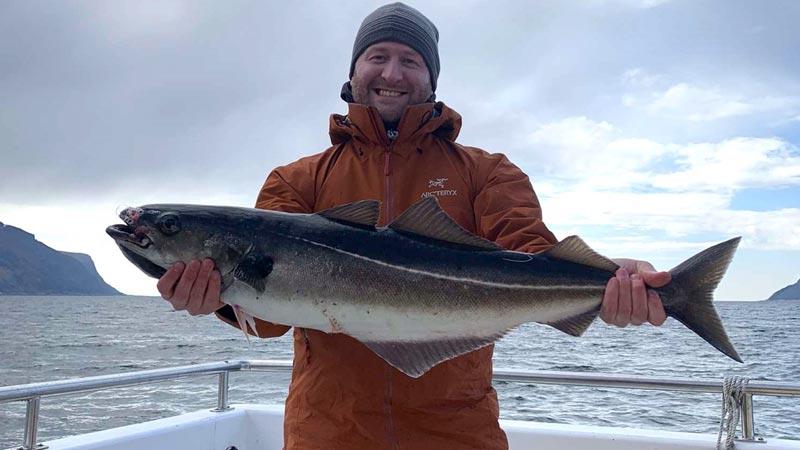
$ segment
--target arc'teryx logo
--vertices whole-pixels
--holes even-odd
[[[429,188],[434,187],[445,188],[444,183],[449,179],[447,178],[438,178],[434,180],[429,180],[429,184],[428,186]]]
[[[449,189],[445,189],[445,184],[448,180],[448,178],[436,178],[434,179],[430,179],[428,183],[428,188],[441,188],[441,190],[423,192],[420,197],[426,197],[435,196],[439,197],[448,196],[457,196],[457,190]]]

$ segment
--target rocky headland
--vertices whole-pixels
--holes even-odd
[[[0,295],[123,295],[106,283],[98,273],[90,256],[85,254],[64,252],[54,250],[36,239],[34,235],[16,227],[0,223]]]

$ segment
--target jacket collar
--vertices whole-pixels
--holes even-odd
[[[458,113],[441,102],[413,105],[406,108],[398,125],[398,134],[392,145],[393,149],[399,150],[418,147],[423,139],[432,135],[454,142],[460,130],[461,124],[461,117]],[[350,139],[372,145],[389,146],[384,125],[376,108],[350,102],[348,115],[344,116],[336,114],[331,115],[329,132],[332,144],[337,145],[345,142]]]

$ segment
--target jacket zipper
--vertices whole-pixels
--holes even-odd
[[[399,449],[394,424],[392,408],[393,398],[393,380],[392,367],[385,363],[385,394],[384,392],[385,403],[384,408],[387,421],[387,438],[390,449],[395,450]],[[385,162],[384,167],[385,187],[385,201],[386,223],[390,223],[394,219],[393,208],[393,199],[391,185],[392,175],[391,164],[392,146],[393,142],[389,142],[385,147]]]
[[[385,151],[384,171],[385,181],[384,189],[385,189],[384,209],[386,213],[386,223],[390,223],[393,218],[392,209],[391,176],[391,151],[394,141],[389,139],[385,129],[379,120],[379,116],[376,118],[377,112],[375,111],[370,111],[370,117],[373,127],[379,138],[383,142]]]
[[[384,204],[387,224],[393,220],[393,202],[391,186],[391,152],[394,141],[389,140],[384,128],[377,122],[375,116],[371,114],[374,128],[378,131],[383,130],[383,139],[385,151],[384,172],[385,181],[384,188]],[[384,411],[386,419],[386,425],[387,439],[390,449],[395,450],[399,449],[394,424],[392,409],[393,398],[392,367],[385,363],[384,380],[385,385],[384,396]]]
[[[306,365],[310,365],[311,352],[310,351],[310,341],[307,334],[307,330],[305,328],[301,328],[299,329],[304,340],[306,357]]]
[[[386,146],[384,170],[385,180],[385,201],[386,221],[388,225],[393,219],[393,198],[391,188],[391,174],[392,176],[391,167],[391,144]]]
[[[385,401],[384,408],[386,415],[386,431],[388,435],[389,446],[392,450],[396,450],[400,447],[397,442],[397,434],[394,428],[394,414],[392,414],[393,389],[392,382],[392,367],[384,362],[384,383],[386,387],[384,394]],[[392,145],[393,141],[386,144],[386,158],[383,165],[384,187],[384,192],[386,204],[386,224],[390,223],[394,218],[392,187]]]
[[[395,450],[399,449],[394,425],[392,407],[393,394],[392,371],[392,367],[385,363],[385,396],[384,410],[386,417],[386,423],[387,439],[390,449]]]

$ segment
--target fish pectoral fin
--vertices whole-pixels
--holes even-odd
[[[380,202],[376,200],[363,200],[326,209],[315,214],[334,221],[363,226],[371,227],[375,227],[379,219],[380,211]]]
[[[588,312],[558,321],[545,323],[563,332],[576,337],[580,337],[593,322],[599,314],[600,309],[599,307]]]
[[[547,256],[567,261],[585,265],[599,269],[605,270],[613,274],[619,267],[614,261],[596,252],[578,236],[569,236],[542,253]]]
[[[416,235],[452,243],[470,246],[478,250],[505,250],[495,243],[478,236],[468,231],[455,221],[441,208],[436,197],[426,197],[411,206],[387,226],[396,231],[410,233]]]
[[[486,346],[501,338],[505,332],[485,337],[454,338],[443,340],[419,341],[360,341],[366,346],[392,366],[408,376],[416,378],[421,376],[437,364]]]
[[[273,265],[273,261],[271,257],[251,250],[243,257],[241,261],[236,267],[233,272],[234,279],[242,282],[250,286],[259,293],[263,293],[266,287],[266,282],[267,278],[272,271]]]

